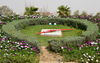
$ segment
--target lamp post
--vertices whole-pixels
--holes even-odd
[[[58,63],[60,63],[60,58],[58,58]]]

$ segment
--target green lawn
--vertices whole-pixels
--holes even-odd
[[[30,36],[35,36],[41,45],[47,45],[47,43],[48,45],[47,40],[55,38],[61,39],[69,36],[78,36],[77,33],[81,30],[77,29],[74,28],[74,30],[71,30],[63,31],[63,36],[61,37],[50,37],[42,36],[35,33],[41,32],[41,29],[68,29],[72,27],[61,25],[55,25],[57,26],[53,25],[35,25],[33,26],[29,26],[24,29],[21,29],[21,31],[22,33],[27,35]]]

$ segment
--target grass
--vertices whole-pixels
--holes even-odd
[[[75,29],[73,30],[71,30],[63,31],[63,36],[61,37],[51,37],[41,36],[35,33],[41,32],[42,29],[68,29],[72,27],[61,25],[55,25],[57,26],[53,25],[36,25],[34,26],[29,26],[24,29],[21,29],[21,31],[22,33],[27,35],[30,36],[35,36],[41,45],[47,45],[47,43],[48,45],[47,40],[55,38],[60,39],[71,36],[79,36],[77,34],[80,30],[81,32],[81,30],[73,28]]]

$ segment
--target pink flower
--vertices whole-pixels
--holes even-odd
[[[31,48],[34,49],[36,49],[36,47]]]
[[[12,55],[15,56],[17,55]]]
[[[20,45],[23,45],[21,42]]]
[[[35,51],[38,53],[39,53],[39,51]]]
[[[93,46],[92,44],[91,47]]]
[[[70,49],[67,50],[70,51]]]
[[[73,50],[73,46],[72,48],[69,50]]]
[[[97,54],[99,51],[96,51]]]
[[[25,45],[25,43],[22,44]]]
[[[63,48],[68,48],[65,46],[63,46]]]
[[[0,24],[2,24],[2,21],[0,21]]]
[[[7,35],[5,39],[6,41],[7,39]]]
[[[3,24],[6,24],[6,22],[3,22]]]
[[[15,41],[11,42],[14,43],[14,42]]]
[[[97,45],[98,44],[94,45],[97,46]]]
[[[10,48],[13,49],[13,47]]]
[[[14,50],[16,50],[15,48]]]
[[[79,44],[76,45],[79,46]]]
[[[31,45],[27,45],[27,47],[31,47]]]
[[[23,42],[25,42],[24,40]]]
[[[21,51],[21,49],[18,50]]]

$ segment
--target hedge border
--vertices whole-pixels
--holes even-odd
[[[81,36],[76,38],[74,37],[72,37],[73,40],[68,41],[69,38],[65,38],[62,40],[61,41],[63,44],[64,46],[66,42],[66,45],[68,45],[68,42],[73,42],[71,43],[75,42],[79,42],[80,40],[78,39],[82,39],[83,42],[87,40],[87,39],[90,40],[95,40],[98,33],[98,26],[97,25],[86,20],[78,19],[64,18],[36,18],[34,19],[30,19],[16,20],[12,22],[8,23],[2,27],[4,33],[9,37],[11,37],[15,40],[20,40],[18,41],[26,40],[27,42],[28,43],[33,44],[31,45],[36,46],[40,49],[38,42],[36,39],[36,37],[32,37],[25,35],[20,32],[20,29],[24,27],[23,24],[27,24],[28,26],[31,25],[39,25],[43,24],[42,25],[50,23],[49,22],[53,23],[56,22],[58,24],[63,24],[63,26],[65,22],[67,25],[72,25],[74,28],[76,23],[77,23],[80,29],[87,30],[84,32],[82,32]],[[51,40],[52,42],[52,39]]]

